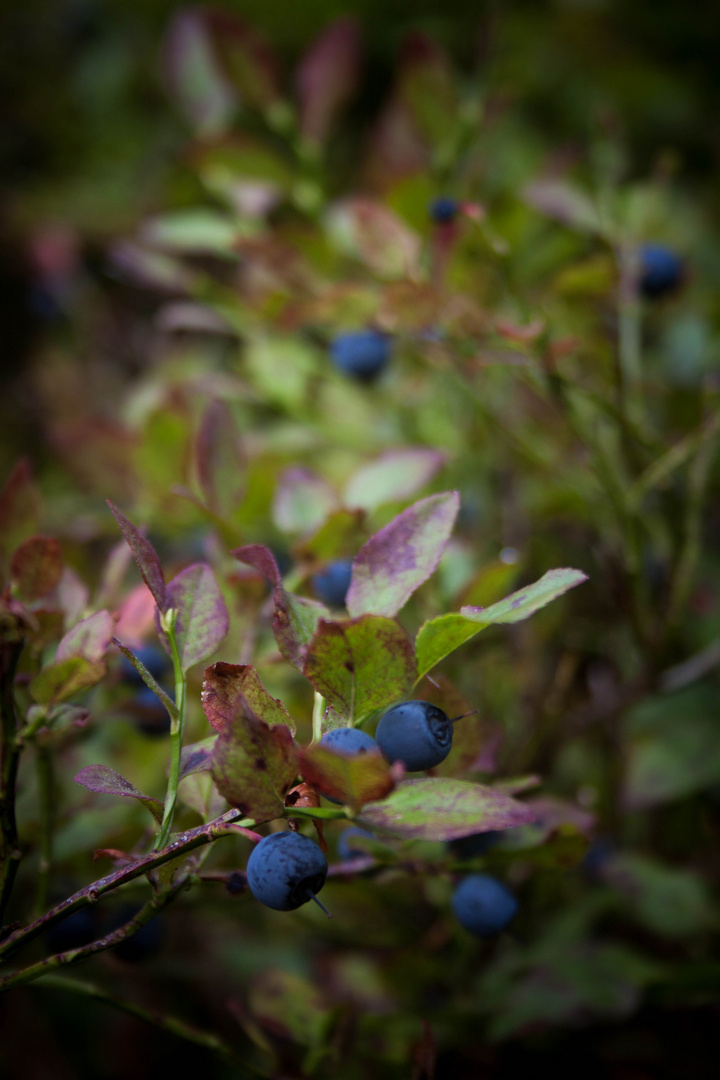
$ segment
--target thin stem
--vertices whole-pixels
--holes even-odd
[[[261,837],[236,820],[241,817],[241,810],[233,809],[213,821],[188,832],[165,848],[148,854],[83,888],[25,927],[19,929],[0,942],[0,956],[31,940],[75,911],[95,901],[102,895],[136,878],[144,876],[166,863],[197,848],[229,835],[243,836],[257,842]],[[244,819],[246,824],[253,824],[248,819]]]
[[[237,1065],[240,1061],[232,1049],[218,1036],[200,1031],[178,1018],[147,1009],[121,998],[94,984],[67,976],[50,974],[43,977],[40,986],[58,990],[103,1002],[118,1010],[142,1020],[173,1035],[206,1048]]]
[[[46,747],[36,746],[36,770],[39,793],[40,813],[40,858],[38,870],[35,908],[36,914],[40,914],[47,908],[53,853],[54,807],[54,772],[51,754]]]
[[[639,273],[639,253],[635,245],[622,245],[618,252],[620,275],[618,290],[618,364],[619,381],[618,393],[621,410],[642,428],[642,389],[641,310],[637,284]]]
[[[164,616],[163,621],[171,649],[175,679],[175,704],[178,716],[172,718],[170,731],[171,749],[170,767],[161,829],[155,846],[158,850],[167,844],[171,829],[177,800],[186,706],[186,676],[179,653],[175,629],[176,625],[176,612],[171,608]]]
[[[84,946],[53,955],[25,968],[14,972],[0,979],[0,992],[6,991],[17,985],[35,980],[56,969],[74,964],[94,954],[111,949],[136,932],[187,887],[190,881],[189,875],[185,874],[170,888],[163,892],[156,893],[127,923],[101,938]]]
[[[0,646],[0,926],[12,890],[21,854],[18,848],[18,840],[15,807],[16,787],[20,748],[16,743],[17,723],[14,693],[14,678],[23,643],[5,641]]]
[[[317,690],[314,695],[314,699],[312,719],[312,744],[320,742],[322,735],[322,722],[325,706],[325,699]]]

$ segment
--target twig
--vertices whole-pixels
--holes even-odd
[[[169,837],[175,810],[179,782],[186,704],[186,676],[178,648],[176,633],[177,612],[170,608],[163,617],[163,625],[170,645],[173,663],[175,680],[175,706],[178,714],[171,717],[170,737],[171,741],[171,757],[162,824],[155,847],[161,850],[166,844]]]
[[[21,944],[31,940],[75,911],[95,901],[102,895],[175,859],[224,836],[242,835],[256,842],[260,839],[258,834],[240,824],[237,819],[241,817],[241,810],[233,809],[211,822],[185,833],[167,847],[159,851],[154,851],[107,876],[96,881],[69,897],[27,926],[17,930],[0,943],[0,957]],[[253,823],[245,819],[247,824]]]
[[[5,641],[0,646],[0,926],[3,920],[5,909],[11,893],[21,854],[19,850],[15,809],[16,787],[20,748],[16,743],[17,723],[14,694],[14,681],[16,668],[23,646],[22,641],[13,642]]]
[[[94,984],[67,976],[50,974],[43,977],[39,985],[94,999],[146,1022],[169,1033],[208,1049],[237,1066],[240,1062],[234,1051],[218,1036],[200,1031],[176,1017],[149,1010],[119,997]]]
[[[23,969],[18,970],[0,979],[0,993],[8,990],[17,985],[35,980],[59,967],[64,967],[79,962],[87,957],[112,948],[135,933],[189,885],[190,876],[185,874],[171,888],[155,894],[127,923],[101,938],[84,946],[53,955]]]

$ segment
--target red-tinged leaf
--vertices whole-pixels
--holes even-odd
[[[117,622],[115,627],[116,635],[131,648],[140,648],[146,640],[149,633],[154,627],[155,602],[145,585],[141,583],[129,593],[119,609]]]
[[[87,586],[72,568],[65,566],[51,598],[53,606],[57,605],[64,617],[64,626],[70,627],[76,624],[87,607],[89,599],[89,590]],[[146,593],[145,587],[141,586]]]
[[[330,483],[317,473],[302,467],[290,467],[282,472],[279,478],[273,503],[273,521],[282,532],[306,534],[318,528],[338,506],[338,495]]]
[[[62,554],[59,543],[54,538],[34,536],[23,542],[13,554],[11,562],[11,576],[16,593],[22,600],[31,602],[37,600],[51,592],[59,583],[63,568]]]
[[[344,501],[347,506],[371,511],[386,503],[408,499],[414,495],[432,479],[445,463],[446,457],[442,452],[424,447],[415,447],[388,451],[359,469],[350,478],[344,491]]]
[[[100,764],[94,764],[84,768],[74,777],[74,781],[92,792],[136,799],[148,809],[158,823],[162,823],[163,807],[161,802],[144,794],[137,789],[119,773],[107,766]]]
[[[88,660],[97,662],[103,660],[112,639],[114,627],[114,621],[109,612],[102,610],[79,622],[63,637],[58,646],[55,658],[56,662],[76,656],[83,657]]]
[[[226,636],[229,628],[229,618],[227,608],[211,568],[207,564],[199,563],[188,567],[175,577],[167,586],[166,595],[167,608],[173,608],[177,613],[175,632],[182,668],[186,671],[196,663],[206,660],[212,655]]]
[[[225,76],[211,38],[202,8],[182,8],[174,14],[164,38],[161,56],[161,65],[165,83],[171,98],[198,133],[206,135],[221,132],[228,127],[236,106],[236,97]]]
[[[41,500],[39,491],[33,479],[31,465],[27,458],[20,459],[10,473],[0,494],[0,548],[5,555],[11,553],[23,539],[36,528],[40,513]]]
[[[199,742],[185,746],[181,751],[180,770],[179,779],[200,772],[210,772],[212,767],[213,754],[216,742],[216,735]]]
[[[249,545],[231,552],[238,560],[254,567],[274,585],[273,632],[281,654],[298,669],[303,669],[308,648],[320,620],[330,616],[330,612],[321,604],[292,594],[283,589],[281,576],[272,553],[262,545]]]
[[[451,64],[447,55],[438,44],[422,32],[414,31],[406,37],[400,59],[397,92],[402,102],[407,106],[418,129],[431,146],[444,143],[452,133],[452,127],[447,118],[458,116],[458,101]]]
[[[239,447],[237,429],[230,411],[224,402],[215,399],[208,405],[202,417],[195,446],[198,480],[208,508],[215,513],[230,515],[240,499],[241,488],[242,464]]]
[[[379,832],[405,839],[447,840],[486,831],[500,831],[530,823],[536,818],[534,812],[524,804],[492,788],[453,779],[416,779],[403,782],[383,801],[365,806],[358,817],[359,823]]]
[[[325,697],[328,703],[345,717],[358,722],[375,710],[407,696],[413,677],[415,664],[412,645],[404,629],[394,620],[380,616],[365,615],[342,622],[321,621],[309,647],[304,673],[315,689]]]
[[[435,570],[451,533],[460,506],[458,492],[449,492],[424,499],[412,505],[366,542],[354,560],[352,579],[346,600],[347,609],[352,616],[368,613],[393,616],[401,609],[413,593]]]
[[[355,91],[360,77],[361,49],[359,24],[353,16],[343,16],[332,22],[313,43],[301,61],[296,80],[299,105],[299,123],[301,134],[308,142],[321,143],[328,137],[340,112]]]
[[[226,79],[237,92],[239,99],[264,112],[281,98],[280,81],[277,59],[268,41],[255,28],[227,9],[207,8],[203,13],[219,63]]]
[[[157,696],[173,719],[179,714],[175,703],[158,683],[139,658],[115,637],[111,639],[136,670],[147,687]]]
[[[316,786],[322,793],[356,809],[367,803],[385,798],[396,787],[390,766],[379,751],[371,750],[363,754],[347,755],[340,753],[318,743],[298,752],[298,763],[300,771],[307,782]]]
[[[371,136],[366,173],[373,189],[389,189],[405,178],[421,172],[429,166],[431,154],[427,143],[422,137],[413,119],[411,110],[398,94],[394,94],[382,111]]]
[[[282,816],[285,798],[297,775],[297,766],[294,743],[289,728],[281,724],[270,726],[246,710],[224,724],[218,736],[213,754],[212,775],[218,791],[233,806],[240,808],[243,814],[258,823]]]
[[[160,611],[164,612],[168,607],[164,574],[158,557],[152,545],[132,523],[123,515],[121,511],[108,500],[108,505],[116,520],[128,544],[132,551],[144,581],[153,596]]]
[[[380,203],[365,197],[348,198],[335,206],[328,219],[329,227],[337,242],[349,254],[361,260],[375,274],[382,278],[413,277],[418,273],[421,245],[420,237],[393,212]]]
[[[272,697],[262,684],[255,669],[249,665],[238,665],[219,662],[206,669],[201,694],[201,700],[208,721],[218,731],[222,731],[226,724],[248,712],[269,726],[284,724],[294,735],[295,729],[292,719],[281,701]]]
[[[577,187],[564,180],[538,180],[528,185],[524,192],[525,200],[538,212],[567,226],[583,232],[598,232],[601,228],[601,220],[597,208],[589,197]]]
[[[418,662],[418,680],[441,660],[487,626],[499,623],[513,623],[527,618],[571,588],[587,580],[585,572],[568,568],[561,568],[546,572],[542,578],[487,608],[463,607],[460,613],[448,613],[422,624],[416,639],[416,647]]]
[[[99,683],[105,676],[107,670],[104,661],[93,661],[81,656],[71,656],[58,662],[52,663],[39,672],[30,682],[29,691],[35,701],[47,705],[53,705],[66,700],[83,691]]]

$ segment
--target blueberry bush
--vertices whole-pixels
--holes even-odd
[[[177,8],[165,30],[159,61],[164,85],[187,134],[169,202],[103,246],[104,295],[87,281],[70,306],[81,349],[65,327],[46,343],[28,378],[46,442],[11,467],[0,495],[0,989],[18,1031],[37,1014],[81,1074],[154,1076],[154,1060],[196,1063],[209,1077],[463,1077],[510,1075],[543,1054],[572,1065],[575,1035],[603,1061],[677,1067],[662,1041],[680,1010],[700,1044],[720,987],[717,840],[720,834],[716,513],[720,419],[716,370],[717,250],[698,262],[705,225],[666,171],[638,180],[608,116],[581,148],[552,153],[480,68],[469,77],[431,36],[415,30],[401,46],[391,81],[366,124],[355,107],[365,75],[360,22],[347,15],[330,22],[287,73],[267,38],[229,8]],[[641,1049],[617,1050],[607,1031],[647,1035]],[[108,335],[125,366],[87,357]],[[25,1059],[4,1028],[12,1077]],[[64,1050],[60,1029],[82,1034],[83,1049]]]

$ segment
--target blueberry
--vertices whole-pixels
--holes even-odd
[[[464,878],[454,891],[451,902],[454,914],[462,926],[471,933],[480,937],[489,937],[504,929],[514,917],[518,908],[517,900],[502,883],[487,875],[475,874]]]
[[[338,857],[344,861],[348,861],[365,857],[367,853],[354,846],[354,841],[361,838],[374,839],[371,833],[364,829],[357,827],[350,827],[343,830],[338,838],[336,848]]]
[[[448,841],[448,846],[453,854],[460,859],[468,859],[484,855],[489,849],[495,845],[502,834],[502,830],[477,833]]]
[[[400,759],[409,771],[425,770],[440,764],[448,755],[452,747],[453,727],[445,712],[428,701],[409,700],[395,705],[382,716],[376,731],[376,741],[385,758],[391,763]]]
[[[351,583],[352,569],[352,560],[338,560],[328,564],[324,570],[313,575],[311,580],[316,597],[330,607],[340,608],[345,605],[346,596]]]
[[[670,249],[662,245],[656,244],[647,244],[642,247],[640,254],[640,273],[639,286],[641,294],[648,299],[658,298],[675,290],[682,282],[684,275],[684,265],[682,259]]]
[[[271,834],[260,841],[251,853],[247,866],[247,878],[248,886],[254,897],[266,906],[276,910],[285,911],[294,910],[310,900],[323,888],[327,874],[327,862],[319,846],[309,838],[299,833],[287,831]]]
[[[147,645],[133,651],[136,656],[155,679],[160,680],[170,667],[170,660],[167,654],[155,645]],[[144,687],[144,683],[139,673],[123,653],[121,665],[122,676],[129,684]]]
[[[169,734],[171,724],[169,715],[158,697],[147,687],[143,685],[134,698],[132,702],[128,703],[127,709],[133,717],[137,729],[149,737],[162,736]]]
[[[330,354],[332,362],[337,369],[362,381],[371,382],[386,368],[390,355],[390,341],[387,335],[375,330],[366,330],[341,334],[335,337],[330,345]]]
[[[335,728],[325,733],[320,740],[322,744],[333,750],[352,755],[365,753],[369,750],[377,750],[378,746],[375,740],[362,730],[355,728]]]
[[[453,222],[457,215],[459,208],[457,201],[447,196],[442,196],[435,199],[430,203],[429,210],[429,214],[433,222],[440,224],[448,224]]]

